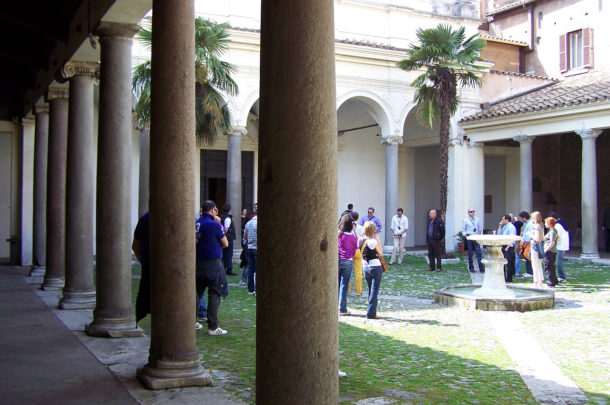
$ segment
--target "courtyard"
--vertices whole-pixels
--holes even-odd
[[[365,284],[362,297],[350,292],[347,305],[353,316],[339,318],[339,368],[348,375],[339,379],[340,402],[357,404],[501,404],[572,403],[606,404],[610,398],[610,274],[606,265],[570,261],[566,268],[568,280],[555,289],[555,305],[554,309],[519,313],[481,312],[440,306],[433,303],[432,292],[447,285],[472,283],[463,259],[459,264],[445,265],[441,273],[428,273],[423,257],[409,256],[402,265],[392,265],[382,279],[379,303],[380,320],[367,320],[365,315],[367,289]],[[26,276],[24,268],[4,268],[2,273],[13,272],[21,276],[97,359],[116,375],[122,386],[113,390],[126,391],[139,403],[255,403],[256,296],[247,295],[247,290],[238,286],[239,277],[230,277],[230,295],[220,306],[220,323],[230,334],[220,337],[210,337],[198,331],[197,338],[202,363],[214,378],[214,388],[186,388],[152,391],[142,388],[135,378],[135,367],[146,363],[149,337],[126,339],[97,339],[86,336],[82,329],[91,319],[91,312],[84,310],[60,311],[55,308],[59,292],[38,290],[39,278]],[[26,323],[19,332],[35,340],[38,324]],[[134,301],[139,279],[139,265],[133,265],[133,281]],[[8,376],[5,392],[10,404],[11,393],[20,382],[13,384]],[[146,334],[150,334],[150,316],[140,322]],[[532,280],[518,276],[514,284],[529,286]],[[95,399],[98,388],[84,386],[91,400]],[[58,379],[69,363],[55,364]],[[52,393],[59,385],[44,384],[45,395]],[[70,372],[79,373],[80,364],[70,364]],[[480,281],[482,274],[475,272],[473,282]],[[312,316],[305,310],[294,317]],[[114,403],[130,403],[118,396]],[[28,378],[41,381],[34,371]],[[63,389],[57,399],[71,392]],[[41,364],[38,373],[44,373],[45,369]],[[99,381],[95,386],[104,387]]]

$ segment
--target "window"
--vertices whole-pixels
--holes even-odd
[[[560,44],[559,48],[560,60],[560,72],[565,72],[585,68],[593,67],[593,30],[589,28],[584,29],[570,32],[560,36]]]

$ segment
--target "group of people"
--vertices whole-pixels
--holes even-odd
[[[564,255],[569,249],[569,232],[566,224],[555,212],[551,212],[545,220],[537,210],[531,213],[522,211],[518,218],[511,214],[504,214],[498,226],[497,233],[501,235],[521,235],[521,243],[513,242],[501,248],[507,263],[504,268],[505,282],[512,282],[515,276],[521,276],[521,260],[524,259],[526,271],[523,277],[532,277],[535,287],[542,288],[546,276],[547,286],[554,287],[561,282],[565,282],[566,278],[563,263]],[[479,219],[475,215],[475,209],[468,209],[468,216],[462,222],[462,232],[465,237],[483,232]],[[477,256],[479,270],[484,273],[485,269],[481,261],[481,249],[477,242],[472,240],[467,240],[469,270],[474,273],[473,254]]]
[[[236,238],[236,233],[231,212],[231,207],[228,203],[223,208],[223,214],[219,218],[218,210],[214,201],[208,200],[202,203],[199,215],[195,222],[196,242],[196,266],[195,270],[196,290],[196,311],[195,328],[200,329],[204,328],[198,321],[207,321],[208,328],[207,333],[212,336],[226,335],[227,331],[219,327],[218,318],[218,311],[220,304],[220,299],[228,296],[228,284],[227,275],[237,275],[233,271],[233,242]],[[142,273],[136,303],[136,323],[142,319],[151,312],[150,293],[149,223],[149,213],[147,212],[139,220],[135,230],[132,248],[137,259],[142,264]],[[243,271],[248,280],[248,289],[251,294],[255,294],[255,284],[257,241],[256,233],[257,227],[257,213],[256,208],[248,221],[242,221],[244,231],[242,244],[246,246],[248,266]],[[204,297],[206,288],[208,292],[207,306]]]

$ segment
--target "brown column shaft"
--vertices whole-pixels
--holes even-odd
[[[336,221],[337,199],[337,151],[333,1],[295,0],[276,1],[263,0],[261,12],[261,69],[259,165],[259,198],[257,294],[257,343],[256,384],[257,404],[338,404],[338,322],[337,299],[337,240]],[[299,234],[299,249],[279,249],[289,240]]]
[[[194,385],[208,385],[212,380],[200,365],[195,338],[195,225],[194,206],[195,122],[194,107],[195,103],[194,50],[194,0],[175,2],[153,0],[153,22],[150,152],[150,236],[151,290],[152,317],[151,322],[151,344],[148,364],[138,371],[138,377],[148,388],[157,389]]]
[[[86,328],[87,335],[109,337],[129,337],[142,335],[142,330],[138,328],[135,322],[131,300],[131,218],[130,214],[131,198],[130,192],[131,178],[131,134],[132,130],[130,77],[131,71],[131,38],[139,29],[138,25],[111,23],[102,23],[97,31],[100,38],[101,52],[97,179],[96,230],[96,303],[93,322]]]
[[[99,68],[97,64],[77,63],[69,66],[75,71],[68,71],[67,75],[75,74],[70,79],[70,93],[68,121],[68,139],[66,193],[66,240],[65,244],[66,262],[66,276],[63,296],[59,303],[59,309],[86,309],[95,307],[95,291],[93,283],[93,220],[94,170],[95,166],[93,124],[93,96],[94,74]]]
[[[65,267],[65,212],[67,141],[68,123],[68,89],[50,88],[48,95],[50,110],[47,181],[46,250],[46,270],[42,290],[59,290],[64,287]]]
[[[139,217],[149,210],[149,182],[150,160],[150,131],[147,127],[140,130],[139,147],[140,158],[139,163],[139,190],[138,207]]]
[[[30,275],[42,276],[45,270],[46,256],[45,250],[46,238],[46,201],[47,171],[48,138],[49,126],[49,110],[47,106],[36,106],[35,111],[36,117],[34,153],[34,184],[33,219],[33,265]]]

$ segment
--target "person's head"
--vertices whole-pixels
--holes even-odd
[[[469,208],[468,211],[468,215],[472,218],[474,218],[475,212],[474,208]]]
[[[258,204],[257,202],[253,204],[253,212],[257,212],[258,210]]]
[[[550,216],[546,218],[545,217],[544,224],[545,222],[545,227],[550,229],[554,227],[556,223],[556,219],[554,217]]]
[[[501,220],[501,224],[504,225],[505,225],[510,222],[511,222],[512,218],[513,217],[509,214],[505,214],[502,218]]]
[[[349,211],[353,210],[353,204],[349,203],[347,206],[347,208]]]
[[[211,200],[207,200],[203,202],[201,206],[201,211],[202,209],[203,213],[207,213],[211,215],[213,215],[217,214],[216,203]]]
[[[532,221],[536,224],[543,224],[541,214],[537,211],[535,211],[531,213],[531,217]]]
[[[353,221],[357,221],[359,218],[359,213],[355,211],[352,211],[351,214]]]
[[[398,208],[397,211],[397,215],[398,217],[402,217],[403,213],[404,212],[402,208]]]
[[[523,211],[519,213],[519,218],[520,216],[521,220],[525,222],[529,220],[530,218],[530,214],[528,212],[524,211]]]
[[[247,209],[246,208],[242,208],[241,212],[241,216],[244,217],[246,217],[248,212],[247,213]]]
[[[370,217],[374,216],[375,209],[373,207],[369,207],[368,210],[368,216]]]
[[[223,213],[229,214],[230,212],[231,214],[231,205],[227,203],[223,207]]]
[[[373,238],[375,235],[376,228],[376,224],[372,221],[367,221],[364,223],[363,230],[363,234],[369,238]]]
[[[353,228],[353,219],[351,215],[347,214],[346,214],[341,217],[338,227],[339,231],[340,232],[342,233],[347,232],[351,232]]]
[[[551,212],[549,215],[549,217],[551,217],[555,219],[556,220],[560,219],[559,218],[558,214],[555,212]]]
[[[429,215],[430,219],[435,219],[437,216],[437,211],[434,209],[433,209],[429,211]]]

